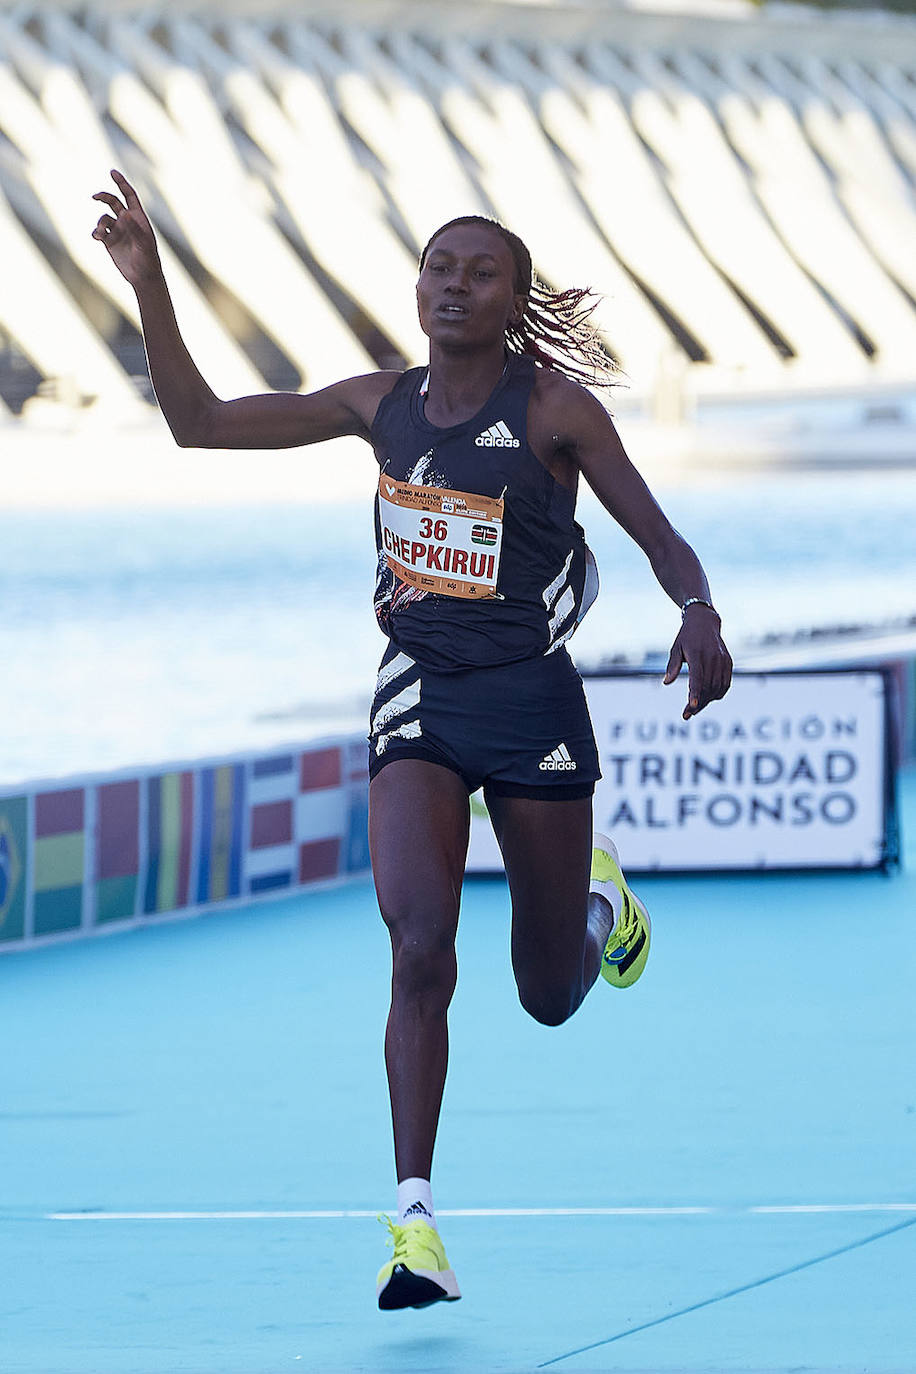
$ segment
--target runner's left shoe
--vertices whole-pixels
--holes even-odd
[[[449,1266],[442,1242],[436,1230],[421,1219],[410,1220],[401,1225],[395,1224],[389,1217],[379,1217],[389,1227],[389,1242],[393,1247],[394,1255],[380,1270],[377,1279],[378,1307],[384,1311],[409,1307],[422,1308],[439,1301],[455,1301],[461,1297],[454,1273]]]
[[[618,852],[613,840],[596,831],[593,840],[591,880],[601,882],[612,882],[622,896],[622,911],[608,939],[601,962],[601,974],[612,986],[621,988],[631,986],[641,975],[648,957],[651,934],[651,923],[647,909],[629,888],[620,869]]]

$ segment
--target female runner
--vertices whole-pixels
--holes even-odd
[[[398,1184],[398,1223],[389,1223],[394,1252],[377,1277],[380,1308],[418,1307],[461,1296],[437,1231],[429,1179],[447,1065],[447,1012],[456,982],[455,940],[469,831],[469,795],[481,785],[504,859],[512,903],[511,956],[521,1004],[540,1023],[557,1026],[574,1013],[601,972],[612,986],[630,986],[641,974],[649,949],[649,914],[625,884],[613,842],[592,832],[592,792],[601,772],[581,682],[564,646],[596,593],[596,568],[573,515],[580,472],[610,514],[645,552],[658,582],[683,613],[663,680],[671,684],[688,664],[687,720],[728,690],[732,667],[700,560],[670,524],[626,455],[605,408],[580,384],[611,385],[614,373],[589,324],[589,292],[551,293],[532,278],[530,255],[521,240],[493,220],[465,216],[438,229],[421,255],[417,294],[420,323],[429,340],[429,367],[352,377],[309,395],[276,393],[222,401],[204,381],[183,343],[161,268],[154,233],[133,187],[113,170],[119,196],[104,190],[94,196],[108,207],[93,232],[137,294],[152,383],[174,438],[181,447],[268,449],[357,435],[372,445],[379,463],[377,617],[389,643],[381,664],[370,724],[370,847],[375,886],[393,952],[392,994],[385,1043]]]

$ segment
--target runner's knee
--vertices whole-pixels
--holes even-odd
[[[401,924],[388,922],[392,945],[392,994],[447,1010],[457,982],[457,962],[454,944],[454,934],[450,931],[438,933],[421,928],[404,928]]]
[[[533,1019],[546,1026],[559,1026],[569,1018],[577,1008],[581,999],[578,989],[573,989],[553,980],[549,982],[515,972],[520,1004]]]

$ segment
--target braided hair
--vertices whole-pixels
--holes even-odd
[[[446,230],[462,225],[481,225],[495,230],[509,247],[515,267],[515,291],[525,297],[525,309],[520,321],[506,326],[506,344],[509,351],[533,357],[537,363],[582,384],[593,387],[611,387],[619,381],[619,369],[607,350],[591,318],[600,298],[589,288],[571,288],[555,292],[539,280],[533,270],[530,252],[521,238],[496,220],[477,215],[466,215],[449,221],[434,232],[420,255],[419,266],[421,272],[434,241]]]

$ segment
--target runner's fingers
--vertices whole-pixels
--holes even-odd
[[[727,692],[731,684],[733,664],[731,656],[723,647],[719,652],[714,678],[716,688],[713,699],[721,699]]]
[[[704,692],[699,681],[699,675],[692,667],[689,672],[688,685],[688,701],[683,713],[683,718],[686,719],[702,710],[707,703]]]
[[[122,174],[116,169],[112,169],[110,174],[124,197],[128,209],[132,210],[141,208],[139,196],[133,187]]]
[[[704,658],[691,668],[688,692],[688,706],[691,714],[695,714],[713,701],[723,698],[728,691],[731,681],[732,661],[727,652],[720,652],[713,657]]]
[[[117,221],[108,215],[102,215],[92,233],[92,237],[99,240],[104,240],[116,226]]]
[[[663,681],[666,684],[670,684],[675,681],[685,661],[683,652],[677,639],[672,647]]]
[[[725,696],[729,689],[731,684],[731,660],[720,669],[718,692],[716,694],[716,699],[720,699]]]
[[[92,198],[107,205],[112,211],[116,217],[125,212],[125,207],[119,199],[112,193],[106,191],[102,191],[94,194]]]
[[[710,656],[704,655],[689,664],[688,691],[688,703],[685,713],[685,718],[702,710],[712,701],[724,695],[725,688],[721,683],[718,661]]]

